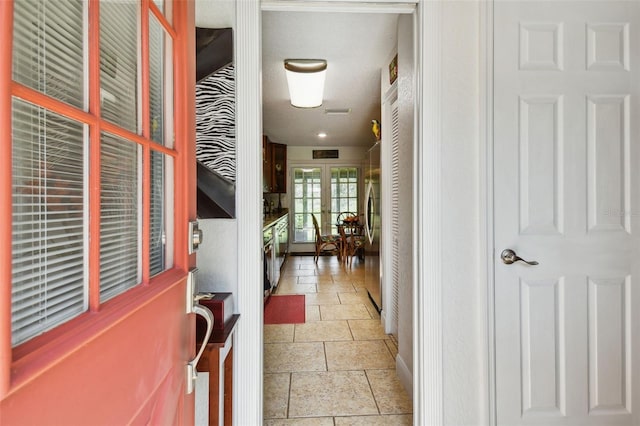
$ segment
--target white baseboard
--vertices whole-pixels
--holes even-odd
[[[396,357],[396,371],[400,381],[407,393],[409,398],[413,398],[413,375],[411,371],[410,371],[402,357],[398,354]]]

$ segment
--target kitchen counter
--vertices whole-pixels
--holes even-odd
[[[276,212],[270,213],[272,214],[263,215],[263,230],[265,230],[274,224],[281,218],[285,215],[288,214],[288,209],[285,208],[284,207],[280,213]]]

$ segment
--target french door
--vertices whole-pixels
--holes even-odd
[[[358,166],[352,165],[313,164],[309,166],[299,165],[293,166],[290,172],[292,181],[291,185],[292,191],[291,208],[293,220],[293,243],[313,243],[315,239],[315,232],[311,215],[315,215],[319,225],[321,234],[337,233],[336,224],[338,215],[342,212],[351,212],[358,214],[359,179],[360,171]]]

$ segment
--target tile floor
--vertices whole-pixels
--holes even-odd
[[[324,425],[331,426],[354,425],[412,425],[412,404],[395,373],[395,356],[398,348],[392,336],[384,334],[379,315],[370,301],[363,286],[364,270],[362,262],[355,260],[352,267],[343,266],[334,256],[321,257],[316,265],[311,256],[290,256],[282,270],[282,275],[276,294],[306,294],[306,324],[264,325],[264,426],[287,425]]]

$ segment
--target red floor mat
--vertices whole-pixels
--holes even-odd
[[[264,324],[288,324],[305,323],[305,295],[271,295],[264,306]]]

